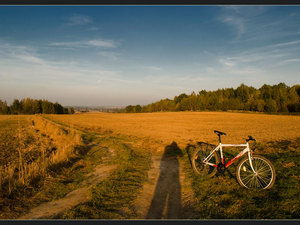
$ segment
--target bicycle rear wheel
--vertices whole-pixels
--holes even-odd
[[[252,163],[253,167],[256,172],[255,174],[251,168],[250,163],[248,157],[243,159],[239,164],[237,168],[237,179],[240,185],[249,189],[255,188],[258,189],[268,189],[272,187],[275,181],[276,175],[275,169],[271,162],[267,159],[261,156],[253,155],[252,158]]]
[[[191,157],[192,165],[193,169],[198,175],[203,176],[211,177],[215,175],[217,171],[217,168],[213,166],[203,163],[203,159],[205,159],[210,153],[210,152],[213,148],[210,146],[203,143],[202,145],[198,145],[194,151]],[[209,161],[211,163],[218,165],[219,161],[218,155],[215,151]]]

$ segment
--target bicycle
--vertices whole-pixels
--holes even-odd
[[[226,133],[215,130],[213,131],[218,135],[219,139],[219,145],[212,149],[212,145],[206,145],[206,149],[200,146],[201,142],[199,142],[195,150],[192,154],[191,158],[193,170],[199,175],[204,176],[211,177],[215,175],[217,171],[222,172],[233,163],[245,154],[248,153],[248,157],[243,158],[237,166],[236,175],[239,184],[244,187],[249,189],[253,188],[264,189],[268,189],[272,187],[275,181],[276,176],[275,169],[271,162],[267,159],[259,155],[253,155],[252,153],[255,149],[250,150],[249,141],[257,142],[253,137],[249,136],[246,140],[246,144],[221,144],[221,136],[226,134]],[[222,147],[245,147],[242,151],[229,161],[226,164],[223,157],[223,151]],[[220,152],[221,163],[217,153],[218,149]]]

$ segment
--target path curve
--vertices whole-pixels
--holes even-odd
[[[86,187],[80,188],[73,191],[69,193],[63,198],[54,201],[43,203],[35,208],[31,209],[29,213],[19,218],[20,219],[49,219],[61,214],[65,211],[74,207],[79,204],[84,203],[90,200],[88,194],[90,189],[96,184],[108,176],[118,165],[99,165],[95,167],[94,171],[86,175],[87,179],[80,184],[85,185],[89,185]]]

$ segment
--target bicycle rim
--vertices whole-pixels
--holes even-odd
[[[275,170],[272,164],[266,159],[260,156],[253,156],[252,160],[252,164],[254,169],[256,172],[255,174],[251,168],[250,163],[248,158],[246,158],[240,163],[238,167],[237,176],[239,183],[243,186],[247,188],[266,189],[270,188],[273,186],[275,179]]]
[[[210,151],[209,149],[205,148],[197,148],[193,155],[192,156],[192,165],[194,170],[198,175],[202,176],[206,176],[211,177],[215,175],[217,171],[217,168],[203,163],[203,159],[207,157],[209,155]],[[218,158],[218,156],[216,152],[215,151],[212,157],[209,161],[209,162],[214,164],[217,165],[219,161]]]

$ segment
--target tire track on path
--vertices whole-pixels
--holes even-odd
[[[20,219],[49,219],[61,214],[65,211],[74,207],[79,204],[87,202],[90,200],[89,194],[89,190],[96,184],[107,177],[118,165],[98,165],[91,173],[84,175],[89,177],[81,183],[82,186],[87,185],[87,187],[83,187],[75,190],[69,193],[63,198],[54,201],[43,203],[35,208],[31,209],[29,213],[19,218]]]

